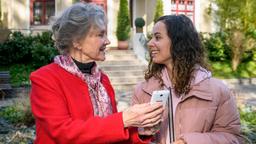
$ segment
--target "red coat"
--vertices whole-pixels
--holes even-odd
[[[89,95],[87,84],[79,78],[68,72],[56,64],[52,63],[39,69],[38,71],[32,72],[30,78],[32,83],[31,98],[31,106],[36,122],[36,137],[35,144],[54,144],[58,143],[65,144],[85,144],[108,143],[129,143],[127,144],[136,143],[146,143],[150,141],[141,141],[138,136],[137,130],[136,128],[124,129],[122,117],[122,113],[117,111],[114,93],[114,91],[107,76],[102,73],[102,79],[101,81],[107,92],[111,100],[114,114],[104,118],[94,116],[93,107]]]

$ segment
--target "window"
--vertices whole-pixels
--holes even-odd
[[[194,22],[195,12],[195,3],[194,1],[196,0],[171,0],[171,9],[172,13],[177,15],[178,14],[183,14],[187,16]]]
[[[55,0],[31,0],[30,9],[31,13],[30,17],[30,21],[31,25],[45,25],[49,24],[49,21],[51,17],[55,15]]]

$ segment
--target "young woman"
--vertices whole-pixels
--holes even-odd
[[[148,43],[150,54],[150,62],[147,70],[145,74],[145,81],[137,85],[132,101],[133,104],[145,103],[149,102],[153,91],[166,89],[171,91],[170,101],[172,101],[172,105],[166,106],[163,117],[163,121],[160,125],[160,132],[156,136],[156,142],[163,144],[170,144],[170,138],[173,133],[175,138],[174,144],[237,144],[241,143],[240,132],[240,120],[236,105],[232,94],[228,88],[219,80],[212,77],[207,65],[205,58],[205,53],[200,40],[199,36],[190,19],[184,15],[170,15],[159,18],[153,28],[153,37]],[[168,119],[168,113],[173,116],[174,131],[172,132],[169,128],[171,123],[171,119]],[[151,131],[156,131],[155,127],[144,128],[145,133]]]

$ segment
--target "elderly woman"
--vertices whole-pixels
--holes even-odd
[[[149,102],[153,91],[165,89],[171,92],[172,94],[169,100],[170,102],[166,108],[163,115],[163,121],[160,125],[160,132],[156,136],[156,142],[160,144],[169,144],[174,142],[174,144],[241,144],[240,123],[239,114],[232,94],[225,84],[224,84],[219,80],[212,77],[205,59],[205,52],[203,48],[198,34],[191,20],[184,15],[167,15],[159,18],[153,28],[153,37],[148,43],[150,54],[150,62],[145,75],[145,81],[137,85],[134,96],[132,100],[133,104],[144,103]],[[155,127],[144,128],[144,131],[154,131]]]
[[[147,143],[150,139],[149,134],[143,135],[139,135],[136,127],[152,127],[160,122],[163,109],[160,103],[154,105],[146,104],[136,105],[127,109],[123,112],[117,112],[114,91],[107,76],[97,66],[95,61],[101,61],[105,60],[105,52],[106,46],[111,43],[106,36],[106,18],[103,9],[97,5],[84,3],[78,3],[65,10],[52,26],[53,34],[55,41],[55,45],[61,54],[55,57],[54,62],[39,69],[31,73],[30,79],[32,83],[31,98],[31,104],[36,123],[36,136],[35,143],[39,144],[54,144],[58,143],[65,144],[76,144],[81,143],[85,144],[108,143]]]

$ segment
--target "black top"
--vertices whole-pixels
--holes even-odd
[[[83,63],[78,61],[74,59],[73,60],[74,62],[82,73],[91,74],[91,70],[95,64],[95,62]]]

